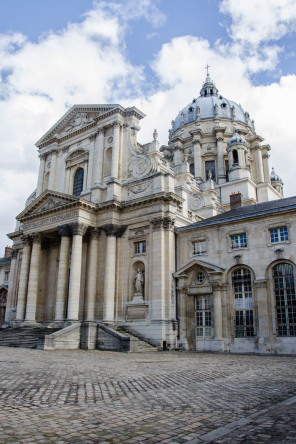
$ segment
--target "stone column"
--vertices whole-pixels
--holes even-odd
[[[41,234],[37,233],[33,235],[33,245],[32,249],[30,267],[28,287],[27,297],[26,312],[26,316],[25,318],[26,322],[36,322],[36,314],[38,291],[38,287],[39,273],[40,263],[41,241]]]
[[[79,321],[79,311],[80,293],[81,277],[82,255],[82,245],[83,237],[87,229],[87,226],[81,223],[73,223],[68,225],[73,235],[72,246],[72,251],[70,273],[69,291],[67,319],[70,321]]]
[[[55,321],[65,320],[65,314],[67,294],[68,285],[69,265],[70,242],[70,238],[71,234],[68,225],[58,226],[58,233],[61,237],[60,251],[59,256],[59,264],[57,280],[56,305],[55,303]]]
[[[270,147],[268,145],[263,147],[262,148],[262,156],[263,166],[264,178],[264,182],[269,183],[270,183],[270,177],[269,162],[269,158],[270,156],[268,152],[270,151]]]
[[[121,123],[117,120],[112,124],[114,125],[113,130],[113,141],[112,156],[111,173],[111,177],[118,179],[119,165],[119,148],[120,150],[119,141],[119,136]]]
[[[56,171],[57,155],[57,151],[55,148],[51,153],[51,164],[49,177],[48,188],[50,190],[55,190],[55,179]]]
[[[220,185],[220,183],[224,183],[226,182],[226,178],[224,164],[224,155],[223,142],[224,140],[223,133],[218,132],[216,133],[217,149],[217,164],[218,170],[216,176],[216,180]]]
[[[94,183],[96,184],[102,182],[103,174],[103,168],[104,148],[104,142],[105,132],[103,128],[99,128],[101,129],[98,129],[95,147],[96,147],[95,164]]]
[[[115,301],[116,277],[116,262],[117,254],[116,243],[116,239],[122,235],[126,229],[126,226],[121,225],[107,224],[103,228],[107,237],[106,249],[105,264],[104,289],[103,316],[103,322],[108,323],[114,323]]]
[[[23,246],[23,250],[21,266],[19,282],[18,296],[17,305],[16,320],[20,321],[24,320],[26,300],[28,284],[29,270],[30,266],[31,252],[31,238],[28,236],[22,236]]]
[[[69,189],[70,185],[70,177],[71,171],[70,167],[66,167],[65,174],[66,174],[65,181],[65,187],[64,192],[67,194],[72,194],[73,190],[70,191]]]
[[[90,235],[91,235],[89,257],[88,271],[87,290],[87,309],[86,311],[87,315],[86,319],[89,321],[93,321],[95,318],[95,308],[97,288],[97,272],[98,252],[98,248],[99,238],[101,230],[98,228],[92,228]]]
[[[193,139],[194,158],[194,162],[195,178],[196,178],[198,182],[202,182],[202,175],[201,168],[202,164],[201,157],[201,140],[200,136],[194,136]]]
[[[6,323],[12,320],[12,309],[14,308],[15,304],[14,298],[15,280],[16,282],[15,276],[16,268],[17,254],[17,250],[12,249],[11,254],[11,261],[9,277],[9,281],[7,299],[5,315],[5,323]]]
[[[260,144],[255,147],[255,156],[257,175],[257,183],[261,183],[264,182],[263,165],[262,160],[262,156]]]
[[[39,155],[40,161],[39,171],[37,187],[36,192],[36,197],[37,197],[42,193],[43,189],[43,185],[45,169],[45,155],[41,155],[41,154]]]
[[[213,285],[213,289],[214,309],[214,323],[215,339],[222,339],[222,304],[221,285]]]

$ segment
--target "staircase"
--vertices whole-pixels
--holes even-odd
[[[160,350],[154,345],[149,343],[145,338],[141,337],[135,332],[130,330],[126,327],[119,327],[118,326],[117,331],[126,336],[130,338],[130,352],[156,352]]]
[[[9,328],[0,329],[0,346],[12,347],[31,348],[37,348],[38,343],[43,343],[45,335],[51,334],[59,330],[59,329],[40,327],[27,327],[15,328],[7,327]]]

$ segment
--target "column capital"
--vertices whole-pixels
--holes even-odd
[[[30,245],[31,243],[31,236],[29,235],[23,235],[22,234],[21,239],[24,245]]]
[[[97,132],[94,133],[93,133],[89,136],[89,140],[91,141],[95,140],[97,136]]]
[[[71,232],[68,224],[64,224],[66,225],[62,225],[58,227],[58,233],[61,237],[63,236],[67,236],[67,237],[71,236]]]
[[[124,233],[127,227],[126,225],[107,224],[103,226],[103,228],[107,237],[110,236],[112,236],[121,237]]]
[[[105,135],[105,128],[104,127],[100,127],[99,129],[98,127],[96,134],[99,135]]]
[[[82,223],[76,222],[74,223],[72,223],[68,224],[70,230],[73,236],[75,235],[84,236],[85,232],[86,233],[88,226]]]
[[[116,127],[121,127],[122,125],[121,121],[117,119],[113,121],[113,126]]]
[[[11,252],[11,259],[16,259],[18,252],[18,250],[14,249],[12,249]]]
[[[51,150],[49,154],[53,155],[57,155],[58,151],[58,150],[59,149],[55,148]]]
[[[101,228],[93,227],[89,227],[89,231],[91,239],[95,239],[98,240],[100,236],[101,232]]]
[[[159,217],[155,217],[155,218],[151,220],[153,230],[166,229],[174,229],[175,219],[169,216],[164,217],[160,216]]]
[[[42,240],[42,236],[41,233],[35,232],[36,233],[32,233],[31,236],[32,240],[34,244],[40,244]]]
[[[45,161],[46,155],[47,154],[41,154],[41,152],[38,156],[40,160],[41,161]]]

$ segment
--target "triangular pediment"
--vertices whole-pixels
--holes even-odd
[[[226,270],[225,269],[221,267],[199,259],[194,258],[194,259],[182,267],[172,275],[176,278],[184,277],[188,275],[193,268],[201,268],[205,269],[208,273],[222,273]]]
[[[120,105],[111,104],[109,105],[75,105],[69,109],[69,111],[54,125],[37,141],[36,145],[39,146],[52,140],[61,139],[93,125],[105,115],[107,115],[114,110],[124,110]]]
[[[61,209],[69,204],[70,204],[79,200],[79,197],[67,195],[62,193],[55,192],[46,190],[17,216],[17,220],[21,220],[25,218],[33,216],[37,216],[48,211],[57,209]]]

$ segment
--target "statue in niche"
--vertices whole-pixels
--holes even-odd
[[[143,272],[139,267],[136,272],[136,275],[134,280],[134,284],[137,296],[138,295],[143,295],[144,279]]]

